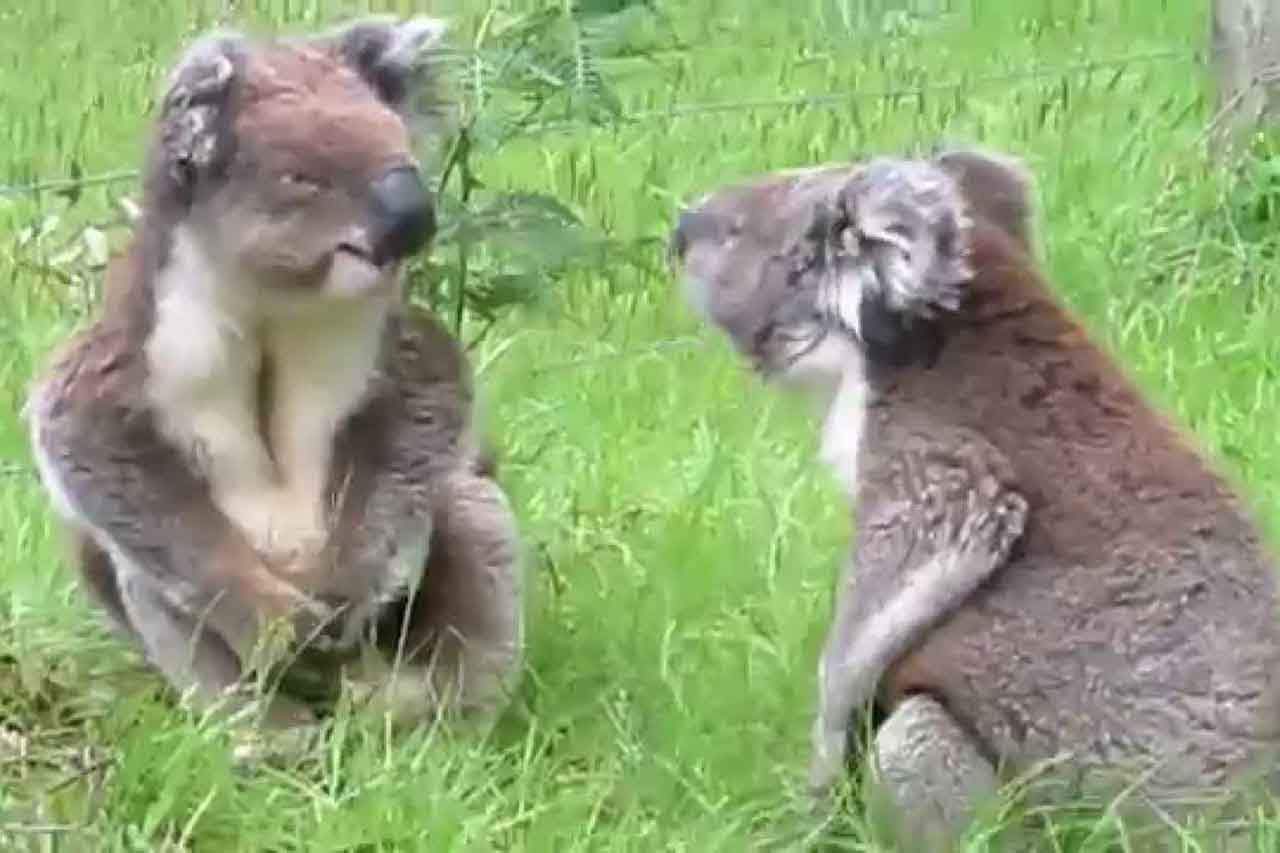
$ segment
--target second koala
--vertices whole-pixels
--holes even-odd
[[[974,151],[952,151],[921,159],[889,158],[780,173],[717,189],[684,212],[672,235],[672,254],[695,306],[769,380],[817,389],[826,405],[821,448],[857,507],[856,544],[837,588],[834,618],[821,659],[810,779],[815,795],[825,799],[845,768],[848,734],[869,702],[882,720],[875,736],[876,765],[912,827],[937,839],[955,836],[1000,778],[1037,770],[1106,797],[1128,791],[1124,801],[1162,816],[1204,804],[1268,769],[1280,745],[1280,624],[1277,620],[1276,566],[1248,509],[1223,477],[1141,393],[1055,296],[1033,259],[1030,243],[1030,177],[1009,158]]]

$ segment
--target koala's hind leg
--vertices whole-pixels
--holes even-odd
[[[74,535],[75,563],[78,568],[82,585],[92,602],[99,606],[106,615],[111,627],[124,638],[141,642],[141,638],[130,623],[123,600],[115,568],[108,554],[94,542],[86,532],[76,531]]]
[[[83,565],[82,570],[93,593],[106,608],[116,623],[138,639],[148,661],[162,673],[176,689],[188,696],[197,708],[207,708],[222,700],[228,713],[244,706],[235,693],[240,687],[241,667],[238,659],[227,643],[195,614],[189,613],[176,606],[150,578],[138,572],[118,571],[109,557],[101,551],[89,552],[95,559]],[[300,725],[315,721],[309,711],[286,698],[277,696],[270,699],[262,721],[272,728]]]
[[[234,712],[243,706],[233,692],[242,673],[237,657],[214,631],[172,605],[144,576],[122,577],[109,554],[84,531],[75,532],[76,561],[85,591],[106,615],[113,629],[139,644],[148,662],[159,670],[176,689],[188,694],[197,707],[206,707],[221,698],[225,711]],[[262,721],[280,737],[291,732],[307,735],[315,717],[304,707],[281,695],[270,697]],[[279,750],[277,744],[266,743],[250,729],[237,729],[235,755],[238,760],[252,762]],[[285,744],[283,752],[296,748],[293,744]]]
[[[928,696],[919,694],[906,698],[878,728],[874,740],[875,770],[875,798],[888,806],[890,820],[906,850],[951,850],[979,808],[999,791],[996,772],[973,741],[939,702]]]
[[[523,630],[521,557],[516,525],[505,494],[496,480],[464,469],[445,477],[434,505],[431,549],[423,580],[409,615],[403,644],[397,644],[400,632],[394,631],[388,645],[400,645],[398,666],[374,698],[375,708],[390,713],[395,720],[409,722],[438,713],[458,713],[482,726],[491,723],[506,706],[522,661]]]

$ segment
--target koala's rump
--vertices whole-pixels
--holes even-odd
[[[1132,782],[1135,766],[1149,773],[1144,788],[1154,794],[1221,785],[1250,762],[1280,746],[1280,637],[1276,625],[1274,580],[1264,559],[1240,558],[1235,548],[1193,543],[1116,543],[1109,557],[1092,566],[1058,561],[1031,553],[1010,565],[886,674],[881,698],[889,708],[909,693],[925,692],[939,699],[992,757],[1015,775],[1048,758],[1070,754],[1064,768],[1101,778],[1100,770],[1120,772],[1120,785]],[[1142,761],[1157,759],[1155,770]]]

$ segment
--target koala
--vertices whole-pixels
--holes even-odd
[[[768,384],[816,393],[823,415],[820,449],[855,508],[856,541],[839,580],[833,618],[820,660],[809,784],[821,812],[850,761],[850,730],[872,728],[872,766],[902,821],[940,847],[958,838],[986,797],[1012,777],[1036,772],[1100,795],[1121,790],[1166,815],[1237,782],[1243,787],[1275,754],[1280,735],[1280,635],[1276,619],[1275,564],[1246,505],[1203,453],[1152,405],[1053,292],[1032,253],[1031,174],[1013,157],[961,148],[914,158],[887,157],[773,173],[719,188],[682,211],[670,235],[670,257],[694,308]]]
[[[521,557],[515,519],[475,423],[473,378],[458,342],[429,314],[412,308],[402,294],[404,265],[435,233],[434,201],[413,153],[419,89],[431,86],[445,26],[435,19],[374,17],[317,35],[255,39],[231,32],[208,35],[187,48],[167,79],[144,169],[141,214],[128,248],[109,265],[99,316],[65,346],[31,388],[26,412],[40,480],[71,538],[83,587],[120,633],[198,707],[245,707],[247,675],[284,662],[306,660],[320,672],[344,672],[396,720],[411,722],[450,710],[490,718],[504,706],[522,656]],[[315,709],[282,689],[264,711],[269,727],[313,722]],[[264,658],[273,635],[294,641]]]

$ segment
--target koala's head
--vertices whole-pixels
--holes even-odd
[[[776,173],[748,183],[719,188],[682,212],[670,240],[671,259],[685,279],[690,300],[766,377],[802,378],[811,370],[841,369],[829,361],[860,353],[867,361],[895,367],[935,359],[940,342],[936,320],[960,307],[972,273],[968,261],[969,218],[958,184],[945,168],[930,160],[876,159],[866,163]]]
[[[435,229],[434,203],[414,154],[410,110],[420,85],[433,85],[428,73],[445,25],[431,18],[396,20],[376,18],[354,22],[332,33],[303,39],[254,41],[235,33],[210,35],[191,46],[172,69],[162,101],[147,170],[146,208],[162,228],[178,228],[228,287],[243,287],[257,299],[265,292],[285,300],[355,296],[376,291],[394,281],[401,262],[427,244]]]

